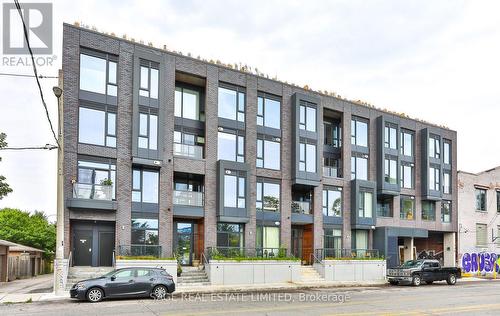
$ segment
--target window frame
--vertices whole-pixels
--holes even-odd
[[[428,182],[429,190],[436,191],[440,192],[441,188],[441,171],[439,166],[435,165],[430,165],[428,169]]]
[[[404,129],[402,129],[400,133],[400,147],[400,151],[401,155],[408,157],[413,157],[414,155],[414,147],[415,133],[412,131]],[[405,149],[407,144],[406,145],[405,135],[409,135],[410,139],[411,139],[410,150],[410,155],[408,155]]]
[[[356,179],[368,181],[369,177],[369,155],[358,153],[352,153],[351,158],[351,180],[355,180]],[[358,177],[358,159],[361,159],[366,160],[366,179]]]
[[[445,194],[452,194],[452,182],[451,171],[449,170],[443,170],[443,192]]]
[[[402,161],[401,164],[400,170],[401,170],[400,182],[400,186],[401,188],[410,189],[414,189],[414,165],[415,164]],[[406,169],[404,168],[410,168],[410,178],[411,182],[409,187],[404,185],[407,183],[405,181],[405,176],[406,172],[405,171]]]
[[[217,111],[218,118],[221,118],[240,122],[244,123],[246,118],[245,116],[246,106],[246,89],[241,87],[230,85],[223,83],[219,83],[218,90],[218,102],[217,100],[218,108],[218,113]],[[234,104],[235,108],[234,110],[235,116],[234,118],[225,117],[221,115],[220,108],[221,110],[220,101],[220,97],[221,89],[227,90],[229,91],[233,91],[235,94],[236,103]],[[242,96],[244,101],[242,103],[240,97]]]
[[[281,119],[282,105],[282,97],[277,96],[273,95],[267,93],[259,92],[257,98],[257,126],[261,126],[274,129],[281,130],[282,123]],[[266,125],[266,100],[274,101],[279,103],[279,110],[280,114],[279,116],[278,127]],[[262,110],[261,112],[260,105],[261,99],[262,101]]]
[[[139,109],[139,117],[137,146],[141,149],[152,150],[158,150],[159,130],[159,116],[156,110],[149,108],[146,110]],[[152,132],[151,127],[153,126],[151,122],[151,116],[156,117],[156,141],[155,148],[151,148],[151,138]],[[146,129],[147,133],[145,135],[141,133],[141,115],[147,115],[146,122]],[[141,147],[140,143],[141,138],[146,139],[147,147]]]
[[[451,165],[452,163],[452,145],[451,141],[447,139],[443,139],[443,163],[447,165]]]
[[[335,148],[341,148],[342,146],[342,127],[340,122],[335,122],[324,120],[323,119],[324,137],[324,146],[331,146]],[[327,142],[330,136],[331,140],[331,144]],[[329,129],[332,132],[328,132]]]
[[[133,168],[132,171],[132,202],[139,203],[159,204],[160,186],[160,174],[158,170],[146,168]],[[146,172],[151,173],[155,173],[157,178],[157,187],[156,202],[144,201],[144,173]],[[135,179],[134,174],[135,172],[139,172],[140,176],[139,181],[140,181],[139,186],[139,188],[136,187],[136,183],[134,181]],[[140,201],[134,200],[134,192],[139,194],[140,196]]]
[[[488,237],[487,224],[481,223],[476,223],[476,247],[482,247],[480,248],[487,247],[488,239]],[[480,230],[479,227],[482,227],[482,231],[484,231],[484,243],[481,242],[479,234],[478,234]],[[481,239],[483,239],[482,237]]]
[[[259,168],[274,170],[281,170],[281,139],[277,137],[274,137],[266,135],[258,134],[257,137],[256,163],[256,167]],[[278,155],[279,153],[278,162],[278,168],[272,168],[266,165],[266,143],[275,143],[279,144],[279,148]]]
[[[416,204],[415,197],[413,196],[405,195],[401,195],[400,200],[400,219],[405,220],[410,220],[414,221],[416,217],[415,215],[416,213]],[[412,206],[411,213],[411,217],[410,219],[408,215],[404,216],[403,217],[403,212],[405,212],[404,208],[403,208],[405,200],[406,201],[411,201]]]
[[[103,147],[116,148],[117,142],[117,111],[116,106],[113,106],[105,104],[101,106],[95,106],[84,103],[80,103],[78,110],[78,143],[82,144],[86,144],[90,145]],[[103,136],[104,144],[100,144],[81,141],[80,138],[82,133],[81,126],[81,111],[82,109],[94,111],[104,112],[104,134]],[[109,115],[114,115],[114,135],[109,130]],[[109,146],[108,143],[110,139],[114,139]]]
[[[422,201],[421,206],[421,220],[431,222],[436,220],[436,203],[432,201]],[[429,205],[429,208],[425,207]]]
[[[203,90],[198,87],[176,82],[174,92],[174,118],[176,117],[184,119],[192,120],[197,121],[205,121],[204,109],[203,104],[204,100],[203,99]],[[198,97],[197,111],[196,118],[184,117],[184,90],[192,91],[197,93]],[[179,91],[181,96],[180,105],[180,115],[182,116],[177,116],[176,113],[177,103],[175,99],[176,98],[175,94]]]
[[[159,99],[160,83],[160,66],[158,63],[143,59],[140,59],[139,64],[139,96],[157,100]],[[153,78],[152,74],[153,70],[157,71],[157,80],[156,87],[157,91],[156,92],[156,97],[152,96],[153,86]],[[143,88],[142,75],[143,68],[146,68],[148,73],[147,86],[146,88]],[[140,94],[144,91],[147,95]]]
[[[259,211],[266,211],[280,213],[281,211],[281,185],[279,182],[266,179],[262,178],[258,178],[256,182],[256,210]],[[273,210],[270,209],[265,207],[264,203],[265,191],[266,184],[269,185],[277,185],[278,187],[278,196],[279,194],[278,200],[278,204],[277,209]],[[261,207],[258,207],[259,203],[261,204]],[[260,190],[259,188],[260,185]],[[260,197],[258,196],[261,195]]]
[[[384,130],[384,147],[386,148],[393,149],[397,150],[398,146],[398,139],[397,134],[398,136],[397,129],[398,131],[397,125],[390,123],[385,123]],[[394,134],[391,133],[392,129],[394,132]]]
[[[81,49],[79,56],[79,90],[113,97],[117,97],[118,91],[118,56],[102,52],[95,51],[86,49]],[[104,60],[106,64],[105,71],[105,82],[104,93],[83,89],[81,88],[82,84],[82,55],[84,55],[92,58],[96,58]],[[110,77],[110,63],[114,64],[115,76],[114,81]],[[116,93],[109,93],[110,87],[116,89]]]
[[[304,139],[302,137],[299,141],[299,172],[315,173],[318,172],[318,162],[317,143],[308,139]],[[308,146],[314,146],[314,171],[310,171],[308,168],[309,164],[307,163],[310,161],[308,158],[309,155],[307,154],[308,150]]]
[[[322,194],[322,210],[323,216],[341,218],[343,215],[343,191],[341,187],[324,186]],[[329,204],[332,203],[332,208],[333,208],[335,201],[339,198],[335,198],[334,195],[330,196],[330,192],[339,194],[340,198],[340,210],[337,211],[338,215],[335,214],[335,210],[330,209]],[[330,201],[330,197],[334,198],[333,202]]]
[[[393,185],[397,185],[398,183],[398,169],[397,171],[398,162],[397,158],[392,156],[386,155],[384,159],[384,182],[387,184]],[[393,175],[393,170],[397,174]],[[394,166],[390,165],[394,162]],[[390,181],[393,180],[393,182]]]
[[[429,157],[432,158],[437,159],[441,159],[441,147],[440,149],[441,144],[441,140],[440,136],[433,134],[429,134],[428,141],[428,145]],[[431,145],[432,147],[433,150],[431,150]]]
[[[358,201],[358,212],[357,214],[358,218],[373,218],[374,213],[373,206],[373,200],[375,196],[375,195],[372,191],[364,189],[361,188],[358,195],[359,200]],[[367,216],[366,207],[366,202],[365,204],[366,198],[366,194],[369,194],[371,197],[371,216]]]
[[[246,152],[245,145],[245,131],[229,129],[225,128],[219,127],[217,135],[217,160],[224,160],[245,163],[245,156]],[[223,159],[219,156],[221,152],[219,144],[220,134],[234,135],[234,152],[235,154],[234,159]],[[242,152],[239,150],[242,149]]]
[[[313,103],[304,100],[300,100],[299,109],[299,129],[307,131],[316,133],[317,131],[317,114],[318,112],[317,105]],[[314,120],[313,129],[310,129],[309,123],[311,123],[309,120],[309,116],[312,114],[307,110],[314,110]]]
[[[352,116],[351,121],[351,144],[355,146],[363,147],[368,148],[369,140],[369,121],[368,119],[355,116]],[[366,125],[366,144],[360,144],[358,140],[358,124],[362,124]]]
[[[77,183],[89,184],[90,185],[95,185],[96,171],[108,172],[108,177],[106,178],[112,180],[112,200],[116,200],[116,175],[117,171],[116,166],[116,160],[112,159],[106,159],[106,161],[101,159],[97,160],[93,160],[85,157],[77,158],[77,180],[76,178]],[[81,182],[84,181],[80,179],[80,170],[92,170],[91,182],[93,183]],[[108,165],[108,168],[104,168],[104,165]],[[102,165],[102,169],[100,165],[99,167],[97,164]],[[92,166],[92,164],[96,164],[96,165]]]
[[[452,201],[447,200],[443,200],[441,204],[441,222],[446,223],[451,223],[452,219]],[[444,211],[445,209],[445,205],[448,205],[448,210],[447,215]],[[450,220],[445,220],[445,216],[448,215],[449,219]]]
[[[131,219],[131,243],[139,245],[159,245],[159,218],[157,213],[137,212],[132,212]],[[151,220],[156,221],[156,226],[150,227],[146,227],[142,226],[134,227],[133,220],[147,220],[145,221]],[[134,242],[134,232],[144,234],[144,243]],[[155,243],[147,243],[147,236],[148,232],[151,233],[151,232],[155,233],[157,239]]]
[[[394,205],[393,201],[387,198],[377,198],[376,208],[378,209],[376,211],[377,217],[392,218],[394,213],[393,206]],[[387,208],[381,206],[385,205],[385,204],[389,205],[389,212],[382,212],[379,210],[384,210]]]
[[[475,210],[481,212],[486,212],[488,211],[487,206],[487,189],[485,188],[476,186],[475,189]],[[485,196],[481,203],[483,207],[479,207],[478,209],[479,204],[478,203],[478,193]],[[484,210],[483,208],[484,206]]]
[[[248,185],[246,176],[246,172],[237,170],[226,169],[224,173],[224,188],[223,199],[222,203],[224,208],[233,208],[246,209],[246,190]],[[226,177],[236,177],[236,185],[235,206],[226,205]],[[243,188],[241,188],[241,181],[243,181]],[[244,202],[241,207],[240,206],[240,201]]]
[[[244,235],[245,225],[240,223],[239,223],[217,222],[216,227],[216,241],[217,247],[230,248],[243,248],[245,244],[245,240]],[[234,236],[238,235],[240,242],[238,247],[230,246],[229,243],[230,239],[229,235],[234,235]],[[221,229],[222,225],[238,226],[238,231],[234,231],[224,230]],[[219,239],[220,235],[225,235],[228,242],[227,245],[221,245],[219,241],[222,241]]]

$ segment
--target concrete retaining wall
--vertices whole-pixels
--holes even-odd
[[[384,281],[386,278],[386,260],[326,260],[321,264],[315,263],[314,267],[323,278],[328,281]]]
[[[283,283],[300,281],[300,261],[273,261],[269,260],[261,261],[228,261],[210,260],[207,271],[210,281],[212,285],[231,285]]]
[[[129,260],[117,259],[115,264],[116,269],[134,267],[157,268],[162,268],[166,270],[169,274],[173,276],[174,283],[177,283],[177,260]]]

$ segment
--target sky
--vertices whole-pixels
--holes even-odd
[[[500,114],[500,1],[421,0],[417,1],[363,1],[357,0],[335,1],[208,1],[179,0],[175,1],[86,1],[53,1],[53,28],[55,63],[51,66],[38,67],[40,74],[55,77],[61,64],[62,48],[62,23],[79,22],[102,31],[154,43],[155,48],[167,45],[168,49],[229,63],[246,64],[281,80],[311,87],[316,90],[329,90],[349,99],[366,101],[378,107],[399,112],[456,130],[458,134],[458,169],[475,173],[500,165],[500,143],[497,139]],[[56,165],[57,151],[1,151],[0,174],[5,176],[14,192],[0,201],[0,206],[45,211],[53,221],[56,210]],[[38,146],[54,142],[47,122],[34,79],[0,76],[0,132],[6,132],[9,146]],[[57,103],[52,90],[58,79],[42,79],[42,85],[52,121],[57,127]],[[31,74],[32,68],[25,66],[2,66],[0,72]]]

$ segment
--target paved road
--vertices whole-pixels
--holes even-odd
[[[451,287],[442,283],[431,285],[423,285],[417,288],[409,286],[363,288],[323,289],[289,292],[205,295],[184,297],[180,296],[163,301],[145,300],[120,300],[106,301],[96,304],[68,300],[6,305],[0,306],[0,315],[117,315],[194,315],[199,316],[222,315],[332,315],[441,315],[500,315],[500,281],[484,281],[482,282],[463,282]]]

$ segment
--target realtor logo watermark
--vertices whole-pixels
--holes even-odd
[[[53,47],[53,9],[52,3],[20,3],[21,11],[26,27],[27,35],[33,54],[43,56],[35,56],[35,63],[39,66],[51,66],[56,56],[45,56],[52,55]],[[3,48],[2,65],[7,66],[31,66],[31,59],[25,37],[24,27],[18,11],[14,3],[3,3],[3,27],[2,38]],[[7,55],[18,55],[16,56],[5,56]]]

